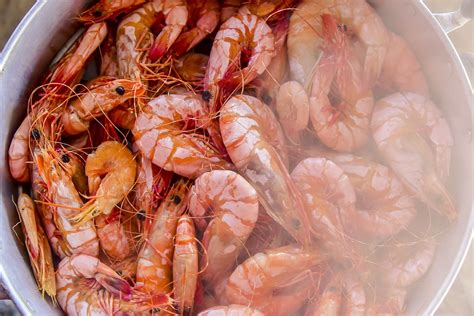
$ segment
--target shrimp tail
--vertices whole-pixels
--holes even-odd
[[[99,215],[100,215],[100,213],[96,206],[96,201],[93,199],[84,204],[83,206],[80,213],[73,217],[72,219],[76,224],[77,226],[82,225],[91,220],[95,217]]]
[[[180,56],[187,52],[190,48],[191,49],[197,38],[202,38],[203,36],[202,32],[199,28],[195,28],[193,29],[180,35],[178,39],[176,41],[171,48],[171,53],[176,56]]]
[[[99,264],[95,278],[99,284],[103,286],[109,292],[118,296],[122,299],[127,301],[132,298],[132,287],[123,279],[116,274],[114,270],[104,264],[100,263]]]

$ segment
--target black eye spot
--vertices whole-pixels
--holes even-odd
[[[171,198],[174,203],[174,204],[178,205],[181,201],[181,198],[179,196],[173,195]]]
[[[211,99],[212,96],[210,92],[206,90],[202,92],[202,99],[207,102]]]
[[[293,227],[296,229],[297,229],[301,226],[301,222],[297,219],[293,219],[292,222]]]
[[[125,93],[125,88],[121,86],[118,86],[115,90],[117,94],[122,95],[126,94]]]
[[[138,220],[143,221],[146,219],[145,213],[145,209],[144,211],[143,209],[139,211],[136,215]]]
[[[271,104],[273,100],[271,96],[265,94],[262,99],[263,99],[263,102],[268,105],[270,105]]]
[[[94,17],[101,17],[102,16],[102,12],[98,10],[97,10],[92,13]]]
[[[64,154],[61,156],[61,160],[65,163],[68,163],[70,161],[70,157],[66,154]]]
[[[41,136],[40,132],[35,128],[34,128],[31,133],[32,138],[35,140],[39,140]]]

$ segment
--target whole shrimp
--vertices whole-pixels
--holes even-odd
[[[62,121],[65,133],[69,135],[75,135],[89,130],[90,121],[105,114],[113,109],[127,101],[141,96],[145,93],[145,89],[142,84],[126,79],[119,79],[117,80],[111,80],[95,87],[71,102],[62,114]]]
[[[55,227],[56,238],[59,238],[61,249],[57,254],[61,256],[82,253],[93,256],[97,256],[99,252],[99,245],[96,232],[94,227],[92,221],[84,221],[79,225],[75,224],[72,218],[80,213],[83,203],[73,183],[71,176],[63,166],[70,161],[62,157],[53,147],[49,142],[42,137],[35,148],[33,155],[38,172],[46,188],[45,196],[46,204],[51,208],[44,211],[49,212]]]
[[[54,300],[56,295],[56,285],[54,271],[53,259],[50,246],[48,240],[42,227],[35,209],[35,205],[31,197],[24,193],[19,196],[17,205],[21,220],[23,232],[25,236],[25,242],[33,271],[39,290],[44,294],[45,293]]]
[[[245,242],[253,230],[258,217],[258,195],[254,188],[242,177],[233,171],[223,170],[216,170],[201,175],[196,181],[190,192],[189,199],[189,210],[200,230],[205,231],[202,240],[203,246],[206,250],[201,262],[201,267],[206,267],[201,276],[203,280],[210,284],[211,288],[215,288],[225,278],[230,274],[240,253],[245,246]]]
[[[232,304],[239,304],[257,309],[266,314],[277,315],[289,315],[299,309],[309,295],[309,287],[313,286],[313,280],[306,275],[310,273],[310,269],[315,267],[322,263],[323,259],[316,251],[306,251],[294,245],[290,245],[283,247],[269,250],[255,255],[249,258],[238,266],[230,276],[225,285],[225,297],[228,302]],[[290,288],[289,293],[285,293],[284,288],[286,287]],[[297,285],[303,285],[300,289]]]
[[[192,218],[187,215],[182,215],[178,221],[174,244],[173,267],[173,287],[174,299],[178,308],[181,313],[193,309],[194,299],[197,284],[198,272],[198,253],[195,230]]]
[[[56,280],[58,289],[57,293],[57,297],[60,307],[69,315],[112,315],[124,313],[129,314],[150,312],[154,308],[163,308],[171,305],[171,300],[168,296],[164,295],[155,296],[152,301],[146,299],[139,293],[133,290],[131,286],[112,269],[94,257],[82,254],[64,258],[59,264],[56,274]]]
[[[263,316],[265,315],[255,309],[242,305],[233,304],[226,306],[215,306],[205,310],[199,313],[198,316]]]
[[[292,80],[298,81],[306,88],[311,87],[311,80],[315,72],[315,67],[324,47],[322,15],[328,14],[336,18],[339,23],[359,40],[365,49],[363,71],[363,79],[369,85],[373,85],[378,78],[382,69],[389,39],[388,32],[383,22],[374,9],[364,0],[323,0],[319,1],[303,0],[297,7],[290,20],[290,25],[288,37],[288,54]]]
[[[189,13],[189,17],[187,23],[188,30],[180,34],[179,36],[171,47],[170,51],[176,56],[180,56],[189,51],[203,40],[207,36],[213,32],[219,22],[220,12],[220,6],[218,0],[205,0],[203,1],[191,1],[187,3]]]
[[[214,135],[218,132],[209,115],[206,105],[199,97],[188,94],[186,95],[162,95],[150,101],[137,118],[133,131],[135,143],[140,150],[141,154],[163,169],[173,172],[185,177],[194,178],[207,171],[214,169],[232,169],[231,164],[224,160],[204,134],[198,134],[198,130],[206,130],[210,135]]]
[[[89,191],[95,195],[82,207],[82,211],[74,218],[79,222],[90,220],[91,218],[100,214],[108,215],[112,211],[116,204],[122,201],[132,189],[135,182],[137,169],[137,165],[132,154],[129,149],[120,143],[113,141],[106,141],[99,145],[94,153],[89,154],[86,162],[85,171],[88,178]]]
[[[91,23],[92,24],[111,19],[123,13],[130,11],[130,9],[142,4],[146,2],[146,0],[99,0],[96,4],[91,7],[80,14],[78,20],[82,22],[87,24]]]
[[[450,128],[441,111],[426,97],[411,93],[398,93],[382,99],[377,103],[372,117],[371,126],[377,149],[399,178],[411,192],[430,207],[452,220],[456,217],[456,210],[453,200],[444,184],[449,174],[453,141]]]
[[[307,214],[305,210],[301,195],[289,175],[285,162],[285,152],[281,144],[281,128],[270,109],[255,97],[242,95],[231,98],[222,108],[220,119],[220,127],[223,140],[230,157],[239,171],[256,190],[267,213],[290,233],[292,237],[303,244],[308,245],[309,241],[309,223]]]
[[[138,255],[136,282],[136,287],[141,291],[150,295],[165,294],[171,293],[173,285],[172,281],[173,255],[174,246],[173,242],[175,237],[178,220],[185,209],[186,203],[187,186],[185,182],[181,181],[175,184],[159,207],[151,229],[150,234],[144,241],[143,245]]]
[[[239,13],[226,21],[221,27],[215,37],[211,51],[207,70],[204,80],[204,91],[203,96],[205,100],[210,102],[210,109],[211,113],[216,113],[229,95],[250,82],[265,71],[275,53],[275,42],[274,37],[270,28],[263,19],[251,14],[241,14]]]
[[[347,36],[338,26],[334,17],[323,13],[322,17],[325,42],[326,46],[323,54],[316,68],[310,98],[310,114],[314,129],[320,141],[329,148],[339,151],[350,152],[366,144],[369,136],[370,120],[374,104],[373,96],[369,85],[364,82],[362,69],[354,52]]]

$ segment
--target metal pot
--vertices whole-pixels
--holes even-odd
[[[439,245],[434,262],[429,272],[417,286],[408,302],[408,314],[413,315],[432,314],[437,308],[452,284],[460,268],[470,243],[473,224],[473,161],[472,128],[473,117],[472,104],[472,94],[466,74],[458,55],[442,27],[420,0],[374,0],[370,1],[390,28],[407,39],[417,54],[430,83],[433,99],[444,111],[452,127],[455,139],[452,184],[460,215],[457,222],[447,228],[447,232]],[[12,230],[18,219],[12,199],[16,198],[18,188],[9,175],[7,160],[8,145],[26,110],[26,102],[29,94],[54,56],[79,26],[74,22],[74,18],[89,1],[50,1],[45,0],[37,2],[25,17],[12,36],[3,53],[0,63],[0,95],[4,127],[0,132],[0,153],[1,185],[0,208],[0,276],[10,295],[24,315],[52,315],[62,313],[59,309],[43,298],[37,288],[29,264],[25,249]],[[453,21],[459,23],[465,22],[459,13],[439,16],[440,22]]]

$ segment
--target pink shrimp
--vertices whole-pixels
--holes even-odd
[[[209,115],[206,105],[199,97],[188,94],[186,95],[163,95],[151,100],[138,116],[133,131],[135,142],[140,150],[141,154],[163,169],[174,172],[185,177],[194,178],[207,171],[214,169],[232,169],[232,165],[223,159],[216,149],[212,145],[205,135],[197,133],[205,129],[211,135],[218,133]]]
[[[29,151],[30,145],[29,147],[30,128],[31,128],[29,116],[26,116],[20,126],[16,131],[10,144],[8,155],[9,168],[11,176],[18,182],[28,182],[30,179],[30,171],[28,167],[28,161],[30,156]]]
[[[231,272],[238,257],[254,227],[258,217],[258,196],[254,188],[242,177],[234,172],[226,170],[217,170],[203,174],[198,178],[190,192],[189,210],[200,230],[205,230],[202,242],[207,254],[202,257],[201,266],[206,268],[201,276],[203,280],[208,282],[213,289]],[[210,217],[208,226],[206,218]]]
[[[264,316],[264,314],[255,309],[242,305],[233,304],[226,306],[215,306],[205,310],[199,313],[198,316]]]
[[[370,117],[372,113],[374,102],[370,86],[364,82],[362,69],[346,34],[337,26],[335,18],[329,15],[322,15],[326,48],[316,68],[310,99],[310,110],[313,126],[320,141],[331,149],[348,152],[355,150],[366,144],[368,140],[370,124]]]
[[[88,24],[92,24],[111,19],[121,14],[129,11],[133,8],[146,2],[146,0],[99,0],[96,4],[92,6],[88,9],[81,13],[78,19],[82,22]]]
[[[95,225],[101,248],[111,260],[123,260],[132,254],[132,244],[131,237],[125,230],[121,220],[121,213],[119,209],[115,208],[110,215],[101,214],[95,218]]]
[[[374,140],[380,153],[396,174],[409,190],[430,207],[452,220],[457,216],[456,209],[453,200],[444,184],[449,174],[451,158],[451,149],[453,145],[453,139],[449,125],[436,105],[426,97],[411,93],[398,93],[380,100],[375,107],[371,123]]]
[[[221,110],[220,125],[222,137],[230,157],[239,171],[256,190],[259,194],[260,200],[266,211],[273,219],[281,225],[298,241],[305,245],[309,245],[310,231],[308,216],[305,210],[302,198],[297,188],[290,177],[285,164],[285,152],[282,148],[281,137],[282,133],[279,124],[270,109],[258,99],[249,96],[241,95],[230,99]]]

